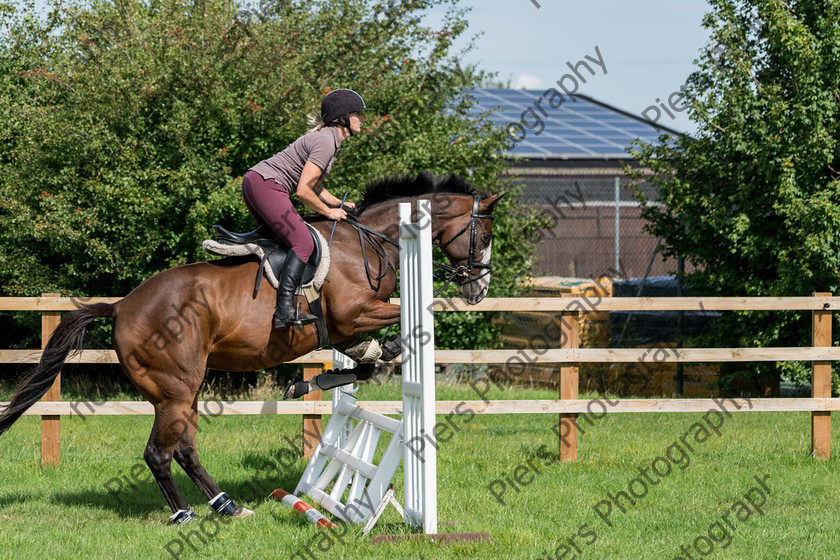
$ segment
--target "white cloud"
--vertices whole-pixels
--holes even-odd
[[[540,89],[543,85],[543,80],[539,77],[528,74],[519,74],[512,82],[513,89]]]

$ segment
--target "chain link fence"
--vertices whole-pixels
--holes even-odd
[[[575,278],[597,278],[603,276],[615,276],[615,270],[624,278],[642,277],[650,269],[648,275],[658,276],[672,274],[676,271],[677,261],[664,261],[656,255],[657,239],[645,231],[639,203],[634,199],[626,178],[617,175],[600,177],[526,176],[520,180],[525,184],[521,199],[545,211],[551,220],[550,226],[542,231],[537,246],[537,258],[533,272],[533,276],[555,276]],[[647,183],[641,187],[653,204],[658,204],[656,189]]]
[[[530,295],[548,297],[567,296],[585,296],[596,302],[601,297],[658,297],[694,295],[680,286],[675,276],[680,264],[674,259],[662,259],[659,240],[646,231],[640,205],[618,169],[612,176],[602,171],[598,176],[530,174],[525,169],[518,179],[524,183],[522,199],[546,212],[552,223],[540,233],[536,246],[536,262],[527,286]],[[580,344],[582,348],[651,348],[651,355],[691,343],[691,339],[709,330],[718,313],[700,310],[683,312],[600,312],[596,307],[582,314]],[[643,364],[580,364],[580,391],[645,396],[706,396],[718,394],[716,382],[720,375],[719,364],[685,364],[663,363],[652,358]],[[551,323],[559,320],[557,314],[533,312],[508,313],[505,346],[509,348],[528,348],[542,333],[556,332]],[[521,384],[556,386],[559,378],[557,365],[531,364],[522,374]],[[768,379],[765,385],[746,388],[746,392],[768,396],[779,393],[778,383]],[[659,204],[656,188],[646,183],[641,186],[650,204]]]

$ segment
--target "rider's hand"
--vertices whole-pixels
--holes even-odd
[[[347,213],[343,209],[337,208],[330,208],[323,214],[331,220],[341,220],[346,219]]]
[[[351,208],[355,208],[355,203],[349,201],[345,201],[343,204],[344,207]]]

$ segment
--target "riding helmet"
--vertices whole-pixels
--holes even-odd
[[[366,107],[363,99],[358,93],[350,89],[338,89],[330,92],[322,99],[321,106],[321,116],[324,123],[328,125],[339,125],[349,127],[349,115],[353,112],[372,110]],[[340,122],[338,119],[343,116],[346,118],[345,123]]]

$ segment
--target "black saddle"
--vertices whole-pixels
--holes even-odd
[[[261,261],[255,288],[255,294],[258,290],[264,267],[269,266],[278,280],[281,276],[287,255],[290,249],[269,227],[264,225],[250,232],[244,233],[232,233],[220,225],[213,225],[212,229],[217,242],[230,245],[254,244],[263,248],[265,254]],[[308,284],[313,280],[322,256],[322,248],[318,237],[314,232],[314,228],[307,224],[314,243],[314,250],[306,264],[302,278],[302,284]]]

